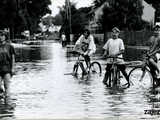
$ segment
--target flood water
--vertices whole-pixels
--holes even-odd
[[[129,117],[139,119],[158,119],[160,115],[151,114],[145,112],[153,109],[160,110],[160,103],[159,94],[151,91],[151,89],[145,88],[138,86],[134,85],[127,89],[110,89],[105,86],[102,82],[103,79],[105,66],[102,66],[103,70],[102,76],[96,75],[92,75],[87,79],[78,79],[71,75],[66,74],[72,72],[72,68],[74,63],[74,57],[67,57],[66,52],[66,48],[62,48],[60,43],[56,42],[48,42],[39,46],[33,45],[27,46],[20,46],[16,48],[17,55],[16,56],[16,75],[14,75],[11,81],[11,94],[12,102],[16,106],[11,110],[7,110],[7,107],[1,107],[0,112],[0,118],[2,115],[2,118],[10,117],[20,119],[39,118],[43,119],[58,118],[68,118],[72,119],[77,118],[117,118],[125,118]],[[106,61],[100,60],[99,63],[103,63]],[[130,69],[128,67],[128,72]]]

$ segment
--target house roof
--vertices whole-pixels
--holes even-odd
[[[106,0],[101,6],[97,7],[93,6],[91,12],[90,10],[89,14],[93,14],[96,10],[100,9],[104,9],[102,8],[106,5],[109,6],[108,2]]]

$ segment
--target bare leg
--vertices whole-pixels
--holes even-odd
[[[84,55],[86,66],[87,64],[87,69],[89,67],[90,63],[90,56],[86,55],[85,57]]]
[[[1,75],[0,78],[0,92],[3,91],[3,86],[2,88],[3,83]]]
[[[82,75],[86,75],[87,73],[82,62],[81,61],[80,66],[82,69]]]
[[[127,72],[126,71],[126,67],[124,65],[120,65],[119,68],[122,73],[127,81],[128,85],[129,88],[130,85],[129,78]]]
[[[156,67],[154,68],[156,69],[158,73],[160,73],[160,69],[158,67],[157,63],[151,58],[150,57],[149,62],[154,66],[152,67]]]
[[[107,84],[107,82],[109,77],[111,66],[112,65],[107,65],[105,74],[103,80],[103,82],[106,86]],[[110,81],[109,80],[109,82],[110,82]]]
[[[0,98],[5,96],[3,96],[4,94],[3,95],[4,92],[3,83],[2,78],[0,75]]]
[[[103,79],[103,83],[106,84],[107,84],[109,73],[110,72],[106,71]]]
[[[8,74],[5,74],[3,79],[4,81],[5,94],[6,98],[10,96],[10,81],[11,77],[10,73],[6,73]]]

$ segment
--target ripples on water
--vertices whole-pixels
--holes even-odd
[[[17,118],[73,118],[94,118],[123,117],[127,116],[141,118],[155,118],[158,116],[153,116],[146,114],[144,114],[144,110],[151,109],[153,108],[153,102],[148,101],[152,95],[153,98],[158,95],[149,92],[149,90],[135,86],[133,86],[127,89],[110,89],[105,87],[102,83],[103,76],[92,75],[86,80],[79,78],[78,79],[70,75],[64,75],[72,71],[72,67],[74,63],[74,57],[66,57],[66,49],[61,47],[60,43],[50,43],[41,47],[37,47],[29,48],[31,47],[20,48],[16,49],[18,54],[17,55],[16,74],[13,78],[11,82],[11,86],[12,96],[15,100],[16,106],[13,115]],[[103,65],[103,74],[105,69]],[[99,62],[104,62],[103,60]]]

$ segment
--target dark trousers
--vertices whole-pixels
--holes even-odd
[[[124,65],[117,65],[117,68],[121,71],[128,83],[129,83],[129,80],[128,75],[126,71],[126,66]],[[105,76],[103,82],[106,83],[108,79],[108,75],[109,76],[112,65],[110,64],[108,64],[106,68],[106,71]]]

